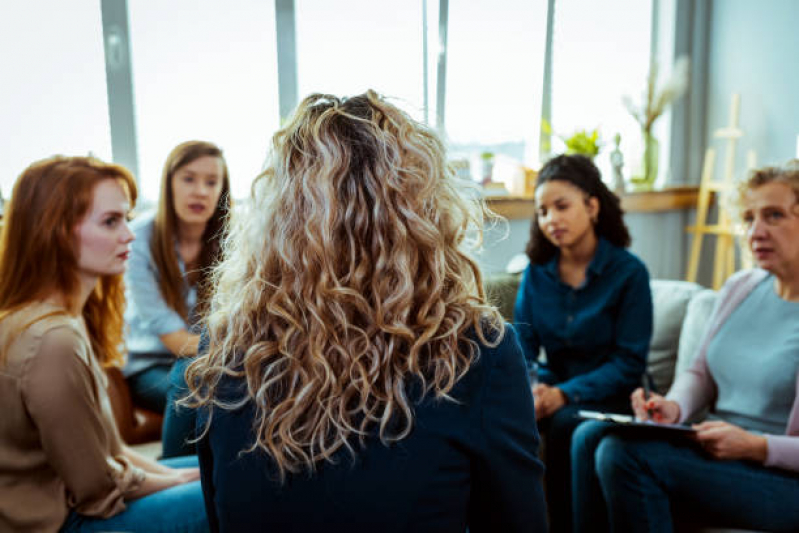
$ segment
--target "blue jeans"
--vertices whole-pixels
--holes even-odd
[[[115,516],[105,519],[84,516],[72,511],[61,529],[61,533],[120,532],[177,533],[203,533],[209,531],[201,486],[199,480],[167,489],[126,503],[126,509]],[[160,462],[164,465],[177,468],[186,467],[196,467],[198,462],[196,457],[185,457]]]
[[[158,413],[164,413],[169,385],[168,377],[170,369],[173,365],[161,364],[157,364],[146,369],[127,378],[131,395],[134,405],[139,406]]]
[[[166,397],[167,398],[162,431],[162,458],[169,458],[196,454],[196,445],[188,441],[196,436],[196,418],[195,411],[184,407],[177,406],[176,402],[188,393],[185,377],[185,369],[193,359],[187,358],[180,358],[174,363],[169,374],[169,386]]]
[[[689,438],[677,436],[665,441],[662,435],[638,431],[633,428],[613,428],[604,422],[588,422],[575,431],[572,448],[573,498],[575,531],[673,532],[676,524],[687,520],[695,524],[775,531],[799,531],[799,474],[767,467],[746,461],[725,461],[713,459]]]
[[[537,423],[544,442],[544,461],[546,468],[545,480],[547,504],[550,528],[552,532],[567,533],[572,532],[571,492],[571,461],[570,450],[574,431],[585,422],[577,416],[577,412],[582,409],[624,413],[629,411],[629,401],[626,397],[619,399],[610,399],[603,402],[575,404],[567,404],[550,417],[541,420]]]

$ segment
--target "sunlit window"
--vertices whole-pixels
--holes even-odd
[[[394,102],[418,119],[423,119],[424,93],[423,8],[421,0],[400,2],[389,0],[297,0],[296,5],[298,85],[300,99],[315,91],[344,96],[359,94],[370,88],[394,98]]]
[[[625,154],[627,171],[632,164],[632,155],[642,152],[642,137],[640,128],[622,104],[622,95],[628,95],[639,102],[644,92],[649,68],[652,10],[652,2],[644,0],[557,0],[555,10],[553,47],[552,127],[554,131],[552,147],[555,152],[562,151],[564,146],[558,137],[568,137],[578,131],[599,129],[601,141],[605,143],[596,161],[606,178],[610,176],[609,155],[613,148],[613,137],[617,133],[621,134],[621,150]]]
[[[537,164],[538,144],[546,35],[547,0],[495,0],[489,4],[480,2],[450,2],[447,54],[446,105],[446,131],[454,152],[470,159],[473,174],[481,152],[501,154],[532,166]]]
[[[214,0],[136,0],[129,2],[132,64],[142,195],[151,200],[158,198],[161,170],[169,151],[182,141],[197,139],[214,142],[222,148],[227,158],[235,197],[246,196],[253,178],[260,172],[272,135],[279,125],[274,2],[255,0],[237,0],[234,5]]]
[[[65,2],[58,0],[43,0],[35,2],[0,2],[0,71],[2,75],[0,86],[0,187],[6,199],[18,175],[33,161],[56,154],[85,155],[90,152],[104,159],[111,159],[111,145],[107,102],[101,15],[99,2]]]

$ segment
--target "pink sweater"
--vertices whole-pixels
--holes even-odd
[[[698,355],[689,369],[682,373],[675,381],[667,395],[668,399],[675,401],[679,404],[681,413],[680,423],[689,419],[702,409],[712,404],[717,396],[716,384],[707,366],[706,355],[710,342],[730,315],[760,282],[769,274],[765,270],[755,269],[740,272],[731,277],[720,291],[718,300],[708,323],[708,327],[701,341]],[[765,465],[799,472],[799,393],[794,398],[793,405],[784,435],[766,435],[768,450]],[[796,391],[799,391],[799,373],[798,371]]]

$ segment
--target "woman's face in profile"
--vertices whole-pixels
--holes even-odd
[[[175,212],[180,221],[187,224],[206,224],[212,216],[217,206],[223,186],[223,166],[222,161],[219,157],[209,156],[202,156],[178,168],[172,176],[171,185]]]
[[[750,190],[744,195],[744,210],[742,216],[746,229],[747,240],[754,259],[758,266],[773,273],[779,277],[792,276],[799,271],[799,208],[795,194],[791,186],[778,182],[771,182]]]
[[[589,232],[594,233],[592,219],[598,215],[599,209],[598,200],[594,197],[588,198],[585,192],[568,182],[560,180],[552,180],[544,183],[537,188],[535,192],[537,224],[545,236],[555,247],[568,247],[580,241]]]
[[[125,270],[129,253],[129,245],[134,239],[134,235],[128,226],[127,219],[130,209],[130,204],[127,192],[121,182],[115,179],[105,179],[97,184],[94,189],[91,207],[75,229],[78,246],[77,256],[79,273],[89,277],[122,274]]]

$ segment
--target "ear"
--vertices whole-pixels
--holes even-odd
[[[600,210],[599,198],[591,196],[593,197],[589,197],[586,203],[589,215],[592,221],[597,221],[599,216]]]

